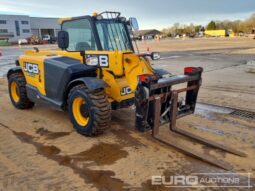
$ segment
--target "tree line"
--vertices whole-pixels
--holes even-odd
[[[255,33],[255,14],[254,14],[245,20],[238,20],[232,21],[228,20],[220,21],[210,21],[206,26],[190,24],[188,25],[177,23],[176,23],[172,26],[168,28],[164,28],[161,32],[167,36],[171,36],[175,34],[185,34],[189,35],[196,34],[201,31],[210,30],[231,30],[235,33],[241,33],[239,32],[246,33]]]

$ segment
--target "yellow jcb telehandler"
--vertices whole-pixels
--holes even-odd
[[[92,136],[104,131],[109,126],[111,119],[111,111],[136,104],[136,120],[135,125],[136,129],[142,132],[152,130],[153,137],[198,158],[225,169],[231,169],[230,165],[213,157],[194,152],[187,148],[160,137],[159,131],[162,121],[169,122],[171,131],[188,136],[205,143],[243,157],[245,154],[228,147],[209,141],[176,127],[176,119],[194,113],[199,89],[201,85],[202,68],[189,67],[184,69],[184,74],[176,76],[166,71],[153,69],[149,60],[160,59],[159,53],[140,53],[136,51],[132,40],[133,30],[138,30],[138,24],[135,18],[127,19],[117,12],[104,12],[90,16],[61,19],[61,30],[58,35],[58,50],[40,50],[36,48],[32,50],[27,50],[16,62],[16,67],[9,70],[7,75],[9,83],[9,92],[12,103],[17,109],[28,109],[33,107],[35,103],[45,103],[67,112],[74,127],[80,134]],[[186,88],[180,89],[175,89],[171,87],[186,82]],[[185,101],[180,101],[177,96],[181,93],[186,93]]]

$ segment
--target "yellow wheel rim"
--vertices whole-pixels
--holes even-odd
[[[81,109],[84,104],[85,104],[85,100],[81,97],[76,97],[78,98],[75,98],[72,105],[72,109],[73,115],[77,123],[81,126],[85,126],[87,125],[89,121],[89,117],[86,117],[82,114]]]
[[[11,83],[11,94],[13,101],[17,103],[18,101],[19,103],[20,97],[17,83],[14,81],[12,82]]]

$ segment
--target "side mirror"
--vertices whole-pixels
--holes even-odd
[[[131,17],[129,20],[130,25],[134,31],[140,30],[139,29],[139,27],[138,22],[136,18]]]
[[[159,60],[161,57],[159,52],[152,52],[151,55],[151,59],[154,60]]]
[[[69,46],[69,36],[68,32],[64,31],[62,31],[62,30],[58,32],[58,47],[62,49],[62,50],[66,50]]]

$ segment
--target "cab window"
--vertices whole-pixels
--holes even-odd
[[[69,34],[69,46],[67,50],[70,51],[76,51],[93,50],[97,50],[97,46],[96,45],[94,36],[90,23],[88,19],[78,19],[80,20],[76,20],[68,21],[64,22],[62,26],[62,30],[64,30],[68,32]]]

